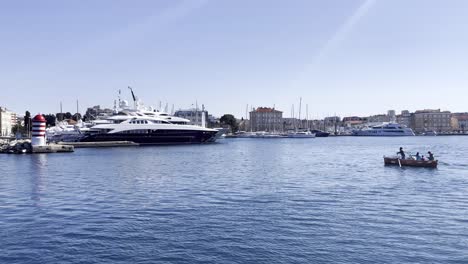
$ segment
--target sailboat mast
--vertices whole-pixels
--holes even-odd
[[[300,126],[302,126],[301,122],[302,124],[301,115],[301,109],[302,97],[300,97],[299,112],[299,116],[298,116],[300,124]]]
[[[246,132],[248,128],[247,126],[248,114],[248,110],[249,106],[247,103],[246,107],[245,118],[244,123],[245,127],[244,125],[244,129]]]
[[[336,111],[334,114],[334,133],[336,136],[337,132],[337,120]]]
[[[276,133],[276,112],[275,107],[276,107],[274,103],[273,108],[272,114],[273,126],[273,132]]]
[[[296,129],[296,125],[295,114],[294,103],[292,106],[292,113],[293,127],[295,131]]]
[[[250,128],[250,132],[254,131],[253,130],[252,120],[250,120],[250,125],[249,123]],[[254,111],[254,107],[252,105],[251,107],[251,111],[253,112]]]

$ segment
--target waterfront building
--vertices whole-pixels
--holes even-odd
[[[11,113],[11,121],[13,127],[15,125],[18,124],[18,117],[16,113],[12,112]]]
[[[318,130],[327,131],[327,124],[325,120],[326,118],[324,119],[318,119],[310,120],[309,119],[308,124],[309,122],[308,127],[310,130]],[[330,126],[330,124],[334,125],[332,123],[328,123]],[[332,120],[331,122],[333,122]]]
[[[283,112],[273,108],[265,107],[259,107],[250,112],[250,116],[251,130],[254,131],[283,131],[283,120],[282,116]]]
[[[192,109],[188,109],[182,110],[182,109],[175,111],[174,116],[184,118],[190,120],[189,124],[199,126],[206,127],[207,121],[208,121],[214,118],[212,116],[210,119],[210,116],[206,110],[202,110],[195,108],[190,108]]]
[[[344,117],[343,120],[343,125],[347,127],[357,127],[361,126],[367,122],[367,118],[364,118],[356,116],[351,116],[349,117]]]
[[[388,119],[389,117],[389,122],[395,122],[396,120],[396,111],[394,110],[388,110],[387,113]]]
[[[221,119],[210,114],[208,114],[208,122],[207,127],[212,128],[216,128],[221,126],[220,124],[220,120],[218,119]]]
[[[0,107],[0,136],[9,136],[11,135],[13,126],[16,124],[11,121],[16,120],[16,114],[14,114],[10,111],[3,107]]]
[[[323,120],[310,120],[304,119],[300,120],[297,118],[283,118],[282,127],[283,131],[294,130],[300,130],[307,129],[305,130],[320,129],[324,129],[325,124]]]
[[[15,114],[16,118],[16,122],[12,125],[16,125],[17,124],[23,126],[25,125],[25,120],[24,115],[21,115]]]
[[[329,116],[324,118],[324,122],[328,125],[333,125],[337,123],[340,123],[341,122],[341,118],[338,116]]]
[[[451,122],[452,130],[462,132],[464,132],[468,130],[468,113],[453,113],[451,118]]]
[[[282,118],[282,124],[281,126],[283,131],[293,130],[297,129],[300,125],[300,123],[299,119],[295,118]]]
[[[379,114],[377,115],[373,115],[368,117],[367,120],[368,123],[373,123],[377,124],[386,122],[390,122],[391,120],[390,116],[383,114]]]
[[[84,116],[87,121],[90,120],[95,120],[99,118],[99,117],[103,117],[112,115],[114,112],[114,110],[106,108],[105,109],[101,109],[100,105],[96,105],[98,106],[95,106],[88,108]],[[64,118],[61,119],[59,118],[58,117],[58,121],[62,121]]]
[[[387,114],[382,114],[374,115],[367,117],[367,122],[373,124],[378,124],[388,122],[396,122],[396,114],[395,110],[389,110],[388,109]]]
[[[396,118],[396,122],[402,125],[404,125],[408,127],[411,127],[412,114],[407,110],[402,110],[400,115],[397,115]]]
[[[426,109],[424,110],[419,110],[415,112],[412,116],[411,127],[416,133],[421,133],[433,131],[440,133],[441,132],[448,132],[452,130],[451,121],[451,113],[448,111],[442,111],[439,109],[434,110],[430,109]]]
[[[246,119],[245,119],[241,118],[243,119],[237,120],[240,132],[241,131],[248,131],[250,128],[250,121]]]
[[[339,131],[339,127],[340,127],[343,125],[339,116],[328,116],[330,117],[326,117],[322,120],[319,120],[318,125],[317,127],[314,122],[311,124],[314,124],[314,127],[310,129],[316,129],[321,130],[325,132],[336,133]]]

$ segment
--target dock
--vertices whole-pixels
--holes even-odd
[[[75,148],[90,148],[111,147],[130,147],[139,146],[139,144],[131,141],[110,141],[106,142],[59,142],[58,144],[67,146],[71,146]]]
[[[32,146],[31,154],[32,153],[53,153],[70,152],[74,152],[74,148],[73,146],[57,144],[48,144],[50,145],[40,146]]]
[[[5,144],[0,144],[0,153],[11,154],[25,154],[48,153],[67,153],[74,152],[74,147],[67,145],[52,144],[40,145],[35,145],[37,146],[32,145],[30,140],[18,140],[13,142]]]

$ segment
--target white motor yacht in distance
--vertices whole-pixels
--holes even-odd
[[[374,127],[358,130],[354,130],[352,133],[353,136],[384,136],[388,137],[393,136],[415,136],[415,135],[412,129],[407,127],[406,126],[395,123],[383,123],[382,125],[372,126]]]
[[[311,132],[307,130],[308,131],[296,131],[290,132],[285,134],[285,137],[290,138],[315,138],[316,136],[316,134]]]

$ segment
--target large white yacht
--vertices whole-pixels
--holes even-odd
[[[395,123],[384,123],[380,125],[372,126],[372,127],[359,130],[354,130],[352,133],[353,136],[415,136],[415,135],[412,129],[407,127],[406,126]]]
[[[130,116],[119,115],[110,117],[109,116],[108,123],[97,124],[91,127],[84,137],[79,141],[84,142],[120,141],[130,141],[141,144],[176,144],[205,143],[214,142],[220,135],[218,130],[191,125],[180,125],[174,124],[164,119],[156,117],[140,116]]]
[[[135,97],[132,90],[132,94],[134,101],[134,108],[130,107],[128,101],[119,99],[119,104],[115,101],[113,115],[109,115],[101,116],[85,125],[72,127],[68,126],[66,130],[58,126],[50,129],[51,141],[80,141],[84,142],[101,141],[131,141],[141,144],[166,144],[189,143],[202,143],[213,142],[221,136],[225,131],[221,129],[210,129],[205,127],[206,123],[202,116],[202,126],[189,125],[190,120],[170,115],[168,113],[156,110],[152,107],[146,107]]]

